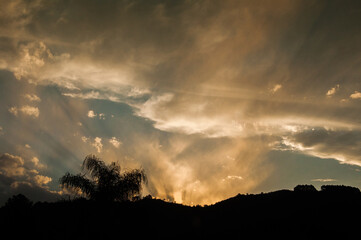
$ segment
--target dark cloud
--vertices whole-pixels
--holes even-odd
[[[8,153],[0,154],[0,204],[3,204],[8,198],[17,193],[21,193],[25,194],[30,198],[35,201],[43,200],[52,201],[59,197],[58,193],[50,191],[47,185],[52,179],[49,177],[39,174],[40,166],[38,158],[26,159],[26,160],[19,156],[13,155]]]
[[[334,158],[339,160],[345,163],[361,165],[361,131],[339,130],[320,128],[313,128],[296,134],[292,136],[291,141],[301,144],[305,148],[309,148],[308,152],[309,151],[314,154],[326,158]]]

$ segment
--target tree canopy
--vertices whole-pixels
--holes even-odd
[[[62,177],[61,177],[59,181],[62,187],[72,191],[80,192],[81,193],[90,199],[98,201],[121,201],[130,200],[141,193],[142,187],[142,183],[146,183],[146,176],[143,169],[135,169],[128,171],[121,171],[120,165],[114,162],[108,165],[103,161],[94,155],[89,155],[85,157],[82,165],[82,169],[81,173],[74,175],[68,172]]]
[[[308,192],[317,192],[317,190],[313,185],[309,185],[305,184],[306,185],[297,185],[294,189],[295,192],[303,192],[301,193]]]
[[[325,185],[321,186],[321,191],[324,192],[332,193],[347,194],[356,194],[360,193],[360,190],[358,188],[350,186],[338,185]]]

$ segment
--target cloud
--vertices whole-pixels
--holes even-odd
[[[102,120],[105,120],[105,114],[103,113],[96,114],[93,110],[89,110],[87,115],[89,118],[93,118],[97,117]]]
[[[318,179],[313,179],[310,181],[317,182],[324,182],[322,183],[329,182],[334,182],[338,180],[329,178],[322,179],[324,178],[320,178]]]
[[[271,90],[272,93],[274,94],[275,93],[282,88],[282,85],[280,84],[276,84]]]
[[[103,113],[99,113],[98,117],[99,115],[99,119],[100,119],[104,120],[105,118],[105,114]]]
[[[94,139],[94,143],[93,141],[92,146],[96,148],[98,153],[99,153],[101,152],[103,147],[102,140],[100,137],[95,137]]]
[[[240,192],[251,191],[264,182],[274,169],[264,160],[271,149],[292,150],[315,156],[335,158],[347,163],[359,163],[358,142],[360,111],[358,102],[350,99],[358,99],[358,91],[350,95],[350,90],[359,89],[359,82],[355,77],[361,74],[360,69],[350,68],[360,61],[361,39],[355,20],[361,20],[354,2],[346,3],[305,3],[301,1],[262,1],[262,7],[252,1],[188,2],[146,2],[110,1],[101,4],[95,1],[73,1],[66,5],[55,1],[51,6],[41,1],[4,1],[0,10],[0,67],[14,76],[14,87],[8,94],[1,78],[0,98],[6,102],[5,112],[38,118],[30,127],[18,117],[0,122],[6,131],[7,140],[1,139],[3,148],[21,146],[28,142],[33,147],[22,151],[41,151],[52,168],[56,180],[59,171],[73,170],[79,164],[78,160],[95,149],[99,155],[126,162],[130,166],[143,165],[151,173],[149,191],[160,197],[180,200],[186,203],[210,203]],[[26,179],[18,179],[13,186],[29,188]],[[336,94],[351,100],[343,103],[334,98]],[[118,117],[107,119],[106,125],[95,119],[104,119],[112,114]],[[24,157],[26,164],[33,164],[32,170],[42,170]],[[343,144],[349,137],[356,141]],[[45,178],[38,177],[39,182],[47,182]],[[342,80],[342,88],[334,84]],[[40,109],[45,117],[40,119]],[[126,155],[122,160],[118,153]],[[37,185],[33,177],[32,187]]]
[[[287,145],[291,149],[322,158],[332,158],[337,160],[343,163],[356,165],[361,166],[361,136],[360,131],[352,131],[344,129],[311,128],[289,135],[283,140],[283,144]]]
[[[36,74],[35,71],[43,67],[45,63],[45,59],[43,58],[50,58],[53,56],[52,55],[43,42],[33,42],[35,43],[30,43],[26,45],[22,45],[20,48],[20,61],[18,66],[13,69],[14,70],[14,74],[17,79],[20,79],[24,77],[28,77]]]
[[[51,69],[54,67],[62,67],[58,65],[60,65],[70,57],[68,53],[63,53],[60,55],[53,55],[49,48],[48,48],[44,42],[40,41],[31,41],[31,42],[20,44],[17,50],[17,61],[14,65],[9,64],[9,68],[13,71],[14,75],[17,79],[24,79],[33,84],[40,83],[43,81],[50,81],[55,78],[57,78],[57,75],[53,76],[50,76],[51,72],[55,74],[54,70]],[[72,84],[73,83],[69,82],[67,83],[63,83],[64,86],[69,86],[70,89]]]
[[[71,93],[73,92],[63,93],[64,97],[65,96],[76,98],[89,99],[108,99],[106,98],[100,97],[100,93],[97,91],[93,91],[92,89],[92,91],[85,93]]]
[[[22,106],[19,110],[24,114],[30,116],[34,118],[38,118],[39,116],[39,111],[38,107],[27,106],[26,104],[26,106]]]
[[[123,143],[115,137],[111,137],[113,138],[109,139],[109,143],[111,143],[115,148],[119,148],[119,146]]]
[[[52,178],[45,176],[40,175],[36,175],[34,178],[35,183],[40,186],[43,186],[47,184],[52,181]]]
[[[223,181],[227,181],[238,180],[243,180],[243,177],[239,176],[232,176],[230,175],[225,178],[221,180]]]
[[[88,137],[82,136],[81,139],[83,143],[89,143],[89,145],[93,147],[98,151],[96,152],[101,153],[103,148],[102,140],[103,139],[99,137],[95,137],[92,141],[91,138],[92,137]],[[115,139],[110,139],[109,142],[113,144],[115,146],[114,144],[116,144]],[[120,142],[119,143],[120,145]]]
[[[27,94],[23,96],[28,100],[32,102],[40,102],[41,100],[37,95],[33,94]]]
[[[97,116],[97,114],[95,114],[93,110],[89,110],[87,115],[89,118],[93,118]]]
[[[267,145],[271,139],[263,138],[262,140],[258,138],[240,139],[218,138],[202,138],[196,135],[188,136],[178,135],[174,135],[168,139],[156,138],[156,135],[145,137],[138,137],[132,140],[138,144],[133,146],[123,142],[124,150],[135,160],[129,160],[129,162],[134,164],[137,162],[145,169],[148,176],[148,182],[147,191],[158,197],[173,200],[187,204],[209,204],[234,195],[240,192],[249,192],[268,177],[272,171],[272,167],[265,160],[265,155],[268,149]]]
[[[30,23],[35,12],[41,8],[41,1],[38,0],[30,2],[18,0],[10,3],[6,2],[2,2],[2,6],[0,17],[2,23],[1,26],[1,32],[0,30],[1,35],[9,36],[13,36],[23,31],[25,26]]]
[[[354,92],[354,93],[350,95],[350,98],[355,99],[361,99],[361,93],[357,91]]]
[[[38,170],[44,166],[38,162],[40,161],[35,157],[29,160],[18,156],[7,153],[0,154],[0,187],[1,191],[0,196],[0,202],[3,203],[7,198],[16,193],[21,193],[25,194],[32,199],[41,200],[45,200],[49,199],[54,200],[58,194],[50,192],[48,185],[52,180],[52,178],[44,175],[40,175]],[[46,199],[42,197],[46,195]]]
[[[21,157],[12,155],[7,153],[0,155],[0,174],[7,176],[7,177],[22,176],[25,174],[24,161]]]
[[[32,157],[30,160],[34,165],[37,169],[44,169],[46,166],[40,162],[40,160],[36,157]]]
[[[38,107],[28,106],[30,105],[26,105],[19,108],[17,107],[13,107],[9,108],[9,112],[16,116],[18,116],[19,111],[20,112],[25,115],[35,118],[38,118],[40,113],[39,109]]]
[[[0,155],[0,174],[1,174],[8,177],[23,177],[31,182],[36,181],[34,182],[39,182],[38,179],[45,179],[50,180],[47,183],[51,181],[51,178],[39,175],[38,174],[38,170],[46,168],[45,167],[45,165],[41,164],[38,158],[37,157],[33,157],[29,160],[25,161],[22,157],[14,155],[12,155],[8,153],[3,153],[5,154]]]
[[[49,47],[43,41],[37,40],[18,45],[17,54],[14,61],[7,64],[7,68],[12,71],[17,79],[25,80],[33,84],[49,85],[50,84],[58,86],[63,90],[65,96],[87,99],[108,99],[112,101],[119,101],[119,96],[128,96],[133,97],[140,96],[148,91],[139,86],[135,88],[131,85],[130,74],[126,68],[118,66],[114,68],[100,66],[89,59],[87,60],[79,56],[79,58],[73,58],[68,52],[64,52],[57,55],[53,53]],[[26,95],[29,101],[40,101],[33,95]],[[84,93],[83,90],[90,89],[98,89]],[[108,79],[105,81],[99,81],[99,79]],[[100,92],[101,90],[108,93]]]
[[[18,115],[18,111],[17,107],[12,107],[8,109],[9,112],[16,116]]]
[[[275,9],[268,5],[269,11],[258,11],[255,4],[243,2],[236,3],[226,2],[215,6],[205,3],[199,4],[209,10],[199,15],[199,6],[186,3],[158,5],[149,4],[145,5],[109,2],[103,6],[107,11],[107,19],[100,17],[98,12],[94,12],[91,7],[83,8],[81,3],[73,3],[71,8],[65,8],[63,12],[54,14],[56,34],[49,34],[49,23],[40,17],[35,18],[29,17],[29,29],[36,24],[38,30],[50,38],[44,40],[35,38],[17,45],[14,51],[18,53],[15,61],[6,64],[16,75],[39,84],[55,84],[61,87],[65,96],[84,99],[105,99],[135,105],[127,98],[143,96],[147,93],[151,97],[139,112],[139,115],[154,121],[157,128],[166,131],[175,131],[189,134],[200,133],[206,136],[237,136],[242,134],[237,127],[232,126],[232,122],[251,121],[244,116],[260,118],[269,113],[262,112],[262,105],[274,110],[278,115],[286,115],[288,110],[283,104],[291,99],[301,105],[304,97],[312,98],[320,94],[315,90],[325,86],[310,88],[311,84],[299,85],[304,81],[298,77],[306,74],[297,74],[310,67],[306,64],[286,64],[300,62],[309,57],[309,49],[322,49],[313,46],[312,35],[309,40],[304,34],[312,27],[308,21],[301,22],[300,31],[294,31],[293,41],[285,41],[296,20],[306,12],[307,6],[302,7],[296,2],[278,4],[283,7]],[[271,92],[280,94],[274,103],[262,97],[259,86],[272,86]],[[227,98],[234,97],[233,101],[224,102],[222,109],[218,109],[217,119],[210,112],[215,110],[208,107],[212,105],[220,106],[210,97]],[[150,102],[167,95],[171,95],[175,98],[167,104],[149,106]],[[132,26],[121,24],[120,15],[113,9],[124,9],[123,18],[128,19],[139,19],[132,22]],[[86,38],[78,31],[80,24],[89,24],[89,34]],[[310,19],[315,19],[323,8],[321,3],[310,13]],[[90,16],[99,16],[103,23],[102,28],[97,27]],[[303,46],[305,55],[299,55],[293,60],[294,53],[300,51],[299,46]],[[80,22],[75,20],[75,9],[79,9],[77,13],[84,17]],[[45,6],[33,6],[31,16],[39,14],[36,10]],[[205,110],[199,112],[200,118],[194,115],[195,110],[205,106]],[[79,37],[69,38],[69,34],[63,34],[65,26],[73,36]],[[231,9],[242,9],[239,17]],[[287,89],[279,83],[280,79],[287,82]],[[207,97],[200,105],[199,95]],[[140,19],[137,14],[140,10],[144,13]],[[181,105],[182,102],[186,97],[190,100]],[[170,117],[177,110],[178,116]],[[144,33],[144,25],[150,26]],[[273,49],[287,49],[287,51],[277,51]],[[303,89],[309,96],[302,95]],[[171,27],[177,22],[177,29]],[[313,79],[314,75],[303,77]],[[304,105],[311,110],[315,107]],[[304,45],[296,43],[304,40]],[[78,46],[79,50],[74,50],[74,46]],[[279,93],[281,86],[285,90]],[[270,91],[265,87],[262,91]],[[232,116],[236,111],[238,116]]]
[[[142,117],[150,119],[155,122],[154,127],[164,131],[177,132],[188,134],[200,134],[209,137],[240,136],[243,132],[243,126],[237,122],[237,120],[221,113],[217,115],[208,116],[207,109],[215,107],[200,100],[198,103],[192,101],[191,99],[187,100],[186,96],[178,96],[176,99],[173,94],[168,93],[152,97],[143,104],[134,105],[137,109],[136,114]]]
[[[337,91],[338,91],[340,86],[338,83],[336,86],[331,88],[331,89],[327,91],[326,96],[330,97],[334,95],[336,92]]]

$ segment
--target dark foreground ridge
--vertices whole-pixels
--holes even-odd
[[[3,234],[10,234],[11,238],[34,239],[102,239],[142,238],[161,239],[204,239],[208,237],[215,239],[346,239],[359,239],[361,208],[361,194],[358,188],[339,186],[323,186],[320,192],[308,185],[296,186],[295,191],[283,190],[263,194],[239,195],[210,206],[201,207],[197,206],[193,207],[167,202],[149,197],[131,202],[111,202],[103,203],[82,199],[49,203],[39,203],[32,204],[21,196],[17,196],[5,206],[0,209],[0,224]]]

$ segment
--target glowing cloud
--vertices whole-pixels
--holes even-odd
[[[16,116],[18,116],[19,111],[20,112],[23,113],[23,114],[34,118],[38,118],[40,113],[39,109],[40,108],[36,107],[26,105],[19,108],[15,107],[13,107],[9,108],[9,112]]]
[[[330,97],[334,95],[339,88],[340,86],[338,83],[336,86],[327,91],[326,96]]]
[[[20,108],[20,111],[24,114],[30,116],[34,118],[38,118],[39,116],[39,109],[36,107],[28,106],[24,106]]]
[[[0,173],[4,175],[9,177],[18,176],[22,176],[25,174],[24,161],[21,157],[12,155],[7,153],[0,155],[0,160],[1,158],[0,165]]]
[[[119,146],[123,143],[115,137],[113,137],[109,140],[109,144],[110,142],[115,148],[119,148]]]
[[[327,179],[320,178],[318,179],[313,179],[310,181],[317,182],[333,182],[338,181],[336,179],[326,178]]]
[[[271,91],[273,94],[280,90],[282,87],[282,85],[280,84],[276,84],[271,90]]]
[[[45,176],[40,175],[36,175],[34,178],[36,184],[40,186],[46,185],[47,184],[52,181],[52,178]]]
[[[80,159],[92,152],[109,161],[122,161],[126,167],[143,167],[149,174],[148,194],[189,204],[213,203],[241,192],[253,192],[263,186],[274,189],[266,179],[281,172],[275,162],[267,161],[273,152],[296,154],[309,158],[333,158],[343,163],[360,165],[360,101],[359,82],[360,70],[354,67],[360,62],[361,38],[357,21],[361,19],[355,0],[345,4],[335,1],[329,3],[297,1],[262,1],[262,8],[256,1],[168,1],[157,1],[144,4],[140,1],[85,1],[55,2],[17,0],[13,1],[1,1],[0,28],[0,117],[0,151],[15,155],[0,155],[5,159],[0,165],[3,176],[12,178],[11,184],[14,188],[47,186],[58,187],[51,179],[57,178],[60,171],[75,171]],[[47,169],[49,176],[40,173],[46,164],[55,164]]]
[[[97,116],[97,114],[95,114],[93,110],[89,110],[87,115],[89,118],[93,118]]]
[[[350,95],[350,98],[355,99],[361,99],[361,92],[355,91],[354,93]]]
[[[45,176],[39,174],[38,167],[43,168],[43,165],[39,163],[39,159],[35,157],[30,160],[24,160],[22,157],[5,153],[0,156],[0,175],[7,176],[9,181],[12,188],[17,188],[21,185],[24,184],[30,187],[35,186],[33,185],[43,188],[44,191],[47,191],[48,187],[47,184],[52,181],[51,177]]]
[[[32,102],[40,102],[41,100],[37,95],[33,94],[26,94],[24,97],[28,100]]]
[[[95,137],[94,142],[93,141],[92,146],[96,148],[98,153],[99,153],[101,152],[103,147],[102,140],[100,137]]]

